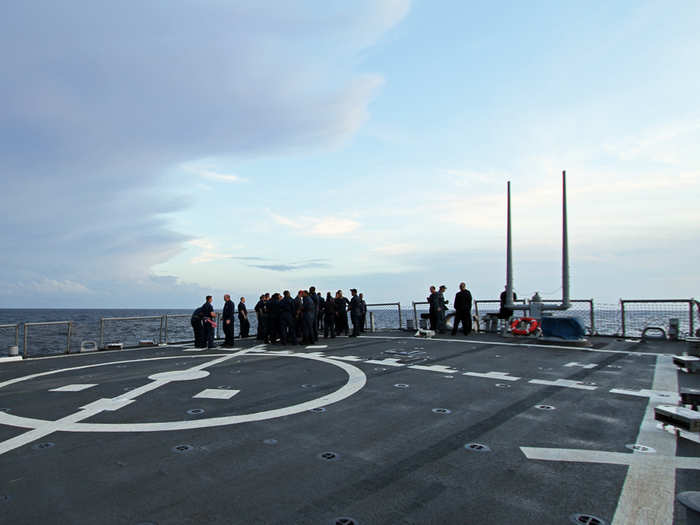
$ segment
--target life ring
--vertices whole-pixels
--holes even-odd
[[[535,332],[539,325],[538,321],[536,319],[527,317],[523,317],[518,319],[514,319],[511,324],[511,332],[516,335],[529,335]],[[523,327],[523,323],[527,323],[527,327]]]

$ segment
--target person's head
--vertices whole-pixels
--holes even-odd
[[[322,297],[322,292],[319,291],[318,293],[317,291],[317,295],[318,297]]]
[[[276,300],[275,301],[279,300],[280,296],[279,293],[275,292],[272,296],[272,299]]]
[[[284,297],[286,298],[290,297],[290,293],[289,290],[284,290],[283,293]]]
[[[213,301],[213,297],[211,295],[207,295],[206,298],[206,302],[211,303]]]
[[[430,289],[429,289],[431,293],[435,292],[436,291],[436,287],[434,286],[430,286]]]
[[[332,298],[330,290],[328,293],[327,291],[327,299],[331,299]]]
[[[363,293],[360,293],[359,295],[360,299],[363,299]]]
[[[240,302],[245,303],[245,297],[241,297],[240,300]]]
[[[309,293],[311,294],[315,294],[316,292],[315,286],[311,286],[309,289]]]
[[[357,289],[352,288],[350,291],[352,296],[353,296],[353,297],[357,295]]]
[[[261,301],[265,299],[265,295],[264,294],[260,296],[260,299]]]
[[[343,293],[342,295],[342,290],[338,290],[337,293],[337,297],[342,297]]]
[[[268,300],[269,300],[270,296],[270,294],[268,293],[265,294],[265,299]]]
[[[303,290],[299,290],[298,293],[298,297],[303,297]]]
[[[462,281],[459,285],[459,289],[461,290],[465,290],[466,288],[466,284],[463,282]]]
[[[225,294],[224,296],[224,300],[227,301],[231,300],[230,299],[230,295],[229,294]]]
[[[445,290],[447,289],[445,285],[441,285],[439,289],[440,293],[441,292],[447,291]]]

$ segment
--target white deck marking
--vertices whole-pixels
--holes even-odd
[[[598,388],[596,386],[586,385],[582,384],[582,382],[578,381],[563,379],[558,379],[554,381],[548,380],[533,379],[527,382],[534,384],[538,384],[542,385],[553,386],[586,390],[595,390]]]
[[[399,359],[393,358],[389,358],[381,360],[367,360],[363,362],[369,364],[374,364],[386,366],[400,367],[407,366],[404,364],[398,363]]]
[[[571,362],[564,365],[562,366],[567,367],[580,367],[586,369],[590,369],[594,368],[598,366],[596,363],[584,364],[576,362]]]
[[[662,353],[627,351],[621,350],[608,350],[585,347],[577,347],[557,345],[549,345],[522,343],[511,343],[492,341],[483,341],[468,339],[450,339],[432,338],[422,341],[434,341],[467,344],[502,346],[521,347],[547,349],[556,349],[573,350],[598,353],[629,354],[644,356],[666,356]],[[361,338],[374,339],[403,340],[415,340],[415,337],[383,336],[360,336]]]
[[[651,390],[647,389],[636,390],[620,389],[615,388],[610,390],[610,393],[627,395],[641,397],[645,397],[659,403],[680,403],[680,397],[677,392]]]
[[[490,379],[510,381],[517,381],[521,379],[520,377],[511,376],[508,372],[502,372],[492,371],[487,373],[483,373],[469,372],[463,373],[463,375]]]
[[[459,373],[459,370],[454,369],[444,365],[412,365],[408,368],[419,370],[429,371],[441,373],[446,374],[454,374]]]
[[[621,453],[598,451],[520,447],[524,454],[530,459],[616,464],[629,466],[612,525],[671,525],[673,520],[676,469],[689,469],[700,470],[700,458],[690,457],[676,457],[676,439],[674,435],[657,428],[654,418],[654,407],[660,402],[659,397],[650,397],[636,442],[655,449],[657,453],[647,453],[641,452]],[[677,392],[678,387],[676,371],[670,356],[659,356],[657,360],[652,392]]]
[[[321,349],[328,348],[328,345],[310,345],[305,347],[307,349]]]
[[[98,385],[96,384],[69,384],[71,385],[66,385],[62,387],[51,389],[48,391],[55,392],[76,392],[88,389]]]
[[[222,389],[206,389],[192,397],[194,398],[217,399],[223,399],[227,400],[231,398],[241,391],[240,390]]]
[[[365,359],[363,357],[355,356],[350,355],[352,356],[329,356],[330,359],[336,359],[345,361],[356,362],[360,362],[364,360]]]
[[[126,406],[133,398],[168,382],[163,380],[153,382],[111,399],[102,399],[87,405],[88,409],[77,412],[57,421],[50,421],[13,415],[0,411],[0,424],[34,429],[0,444],[0,455],[56,431],[85,432],[138,432],[165,431],[204,428],[271,419],[304,412],[341,401],[362,389],[366,383],[366,375],[358,368],[350,364],[303,353],[292,354],[284,353],[279,357],[296,357],[326,363],[340,368],[348,374],[348,381],[337,390],[315,399],[286,407],[248,414],[182,421],[182,420],[151,423],[80,423],[104,410],[114,410],[120,406]],[[0,387],[43,376],[74,370],[126,363],[154,361],[172,359],[182,359],[183,355],[140,359],[139,360],[102,363],[49,371],[17,378],[0,383]],[[201,370],[242,354],[258,356],[271,356],[270,352],[252,352],[253,348],[222,357],[216,354],[187,356],[192,358],[213,357],[218,358],[194,367],[188,370]]]

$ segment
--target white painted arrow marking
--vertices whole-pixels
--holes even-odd
[[[586,369],[590,369],[594,368],[598,366],[598,364],[594,363],[588,364],[584,364],[576,362],[571,362],[564,365],[562,366],[567,367],[580,367]]]

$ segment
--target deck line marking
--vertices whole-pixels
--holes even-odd
[[[554,381],[550,380],[533,379],[529,381],[529,383],[542,385],[563,387],[567,388],[571,388],[585,390],[596,390],[597,386],[585,385],[578,381],[571,380],[565,379],[558,379]]]
[[[77,392],[91,388],[98,385],[96,384],[70,384],[64,386],[52,389],[49,389],[49,391],[54,392]]]
[[[328,345],[310,345],[305,347],[307,349],[323,349],[328,347]]]
[[[492,371],[487,373],[466,372],[462,375],[491,379],[510,381],[517,381],[521,379],[520,377],[512,376],[506,372],[500,372]]]
[[[619,350],[608,350],[585,347],[578,347],[555,345],[547,345],[527,343],[511,343],[492,341],[466,340],[464,339],[451,339],[433,338],[431,339],[422,339],[421,342],[435,341],[456,343],[489,345],[508,346],[548,349],[556,349],[573,350],[600,353],[627,354],[646,356],[664,356],[669,354],[648,352],[639,352]],[[361,338],[372,339],[407,340],[415,340],[415,337],[381,336],[360,336]]]
[[[381,360],[367,360],[363,363],[370,364],[374,364],[386,366],[400,367],[407,366],[404,364],[398,363],[399,359],[393,358],[389,358]]]
[[[676,436],[657,428],[654,416],[654,407],[660,402],[659,398],[650,396],[644,417],[641,422],[636,442],[656,449],[656,453],[646,453],[637,451],[626,453],[585,450],[557,449],[521,447],[522,451],[528,459],[616,464],[629,466],[611,525],[672,525],[674,509],[676,468],[700,470],[700,458],[692,457],[676,457]],[[658,356],[652,388],[656,392],[673,392],[678,390],[677,373],[670,356]]]
[[[408,368],[419,370],[436,372],[446,374],[455,374],[460,372],[457,370],[445,365],[412,365]]]
[[[620,394],[633,396],[650,398],[655,402],[669,404],[679,403],[680,397],[677,392],[659,391],[647,389],[635,390],[613,388],[608,392],[615,394]]]
[[[289,354],[285,353],[279,357],[297,357],[322,362],[341,368],[348,376],[347,382],[335,391],[317,398],[291,406],[246,414],[189,420],[182,420],[148,423],[80,423],[81,420],[86,419],[103,410],[116,409],[119,404],[130,400],[136,391],[127,392],[113,399],[98,400],[87,406],[92,410],[83,410],[57,421],[51,421],[17,416],[0,411],[0,424],[34,429],[0,444],[0,454],[56,431],[83,432],[144,432],[181,430],[222,426],[271,419],[299,413],[338,402],[356,393],[366,385],[367,375],[354,365],[304,353]],[[218,358],[193,368],[200,370],[245,353],[256,356],[268,356],[275,355],[264,351],[256,352],[248,349],[235,354],[227,355],[223,357],[219,354],[207,355]],[[44,375],[59,373],[70,369],[60,369],[6,381],[2,386]],[[117,364],[122,362],[109,362],[73,368],[84,368]],[[139,395],[155,385],[149,384],[137,389]],[[156,357],[139,360],[148,361],[184,357]],[[192,354],[192,358],[203,357]]]
[[[575,362],[571,362],[564,365],[562,366],[567,367],[580,367],[586,369],[590,369],[594,368],[598,366],[598,364],[594,363],[586,364]]]
[[[364,360],[364,358],[362,357],[350,355],[351,356],[327,356],[331,359],[335,359],[353,362],[360,362]]]
[[[222,399],[227,400],[231,398],[240,392],[240,390],[226,389],[206,389],[193,396],[193,398],[216,399]]]

